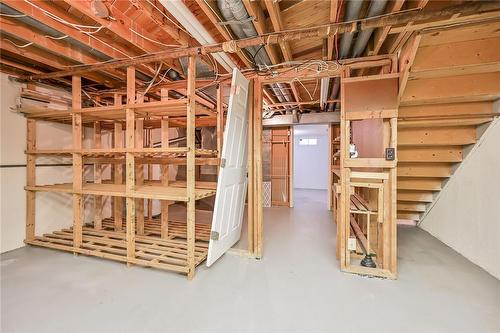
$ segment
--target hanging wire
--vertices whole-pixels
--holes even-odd
[[[35,43],[31,42],[30,42],[23,45],[19,45],[13,41],[7,38],[3,38],[3,40],[7,41],[13,44],[15,47],[20,48],[25,48]]]
[[[183,47],[180,45],[172,45],[163,43],[152,39],[148,37],[143,35],[131,28],[129,28],[130,31],[146,40],[147,40],[154,43],[164,46],[169,47],[178,47],[176,48]]]
[[[25,14],[10,14],[0,13],[0,16],[15,18],[20,18],[28,16]]]

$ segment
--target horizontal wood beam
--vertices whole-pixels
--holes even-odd
[[[418,221],[420,218],[420,214],[418,213],[407,212],[401,211],[403,212],[398,211],[397,214],[397,218],[400,219],[411,220]]]
[[[460,146],[470,144],[474,144],[476,141],[476,127],[445,127],[441,128],[418,128],[398,129],[398,147],[407,146]]]
[[[73,22],[74,18],[70,16],[67,12],[60,10],[58,6],[54,6],[40,0],[30,0],[30,3],[24,1],[12,0],[1,0],[4,4],[17,11],[22,13],[44,25],[58,31],[62,34],[67,36],[111,58],[119,59],[128,56],[134,56],[138,54],[124,48],[117,44],[113,44],[106,36],[99,35],[98,37],[85,34],[65,24],[55,20],[46,15],[43,11],[47,11],[67,21]],[[141,66],[140,70],[145,73],[153,73],[152,69]],[[34,6],[30,5],[31,2]]]
[[[282,42],[302,39],[307,38],[325,38],[332,33],[342,34],[348,32],[353,32],[392,25],[403,24],[414,21],[429,20],[444,20],[455,14],[459,14],[463,16],[484,12],[495,11],[500,11],[500,2],[476,2],[463,5],[455,6],[437,10],[429,11],[395,13],[387,16],[370,18],[359,20],[357,25],[344,22],[313,27],[296,29],[292,31],[285,31],[272,33],[257,37],[234,41],[230,42],[232,49],[237,50],[251,46],[276,44]],[[81,74],[90,71],[135,65],[192,55],[204,54],[222,52],[230,46],[223,43],[198,47],[164,51],[145,56],[140,59],[121,60],[110,63],[86,67],[76,70],[64,71],[43,75],[33,75],[26,77],[29,79],[44,79],[72,75]]]
[[[101,61],[102,60],[84,52],[80,49],[63,40],[56,40],[51,38],[45,37],[45,34],[17,21],[18,20],[0,17],[0,27],[1,31],[21,39],[29,43],[48,52],[71,60],[78,64],[92,63]],[[97,75],[110,75],[113,77],[103,77],[102,82],[108,85],[117,85],[116,79],[125,79],[125,74],[114,69],[110,69],[109,74],[105,73],[101,73]],[[6,35],[3,37],[9,39]],[[2,43],[6,42],[4,39]]]
[[[463,158],[462,146],[452,146],[448,147],[444,146],[422,147],[410,147],[400,146],[398,149],[398,162],[451,162],[449,163],[457,162],[461,162]]]
[[[427,191],[429,192],[423,191],[399,190],[397,194],[397,200],[408,201],[431,203],[434,199],[434,195],[432,191]]]
[[[426,210],[427,205],[424,203],[401,202],[399,202],[398,200],[397,205],[397,210],[400,211],[419,212],[425,212]]]
[[[436,191],[440,191],[442,187],[442,178],[423,178],[417,179],[399,178],[398,176],[397,185],[398,190],[402,189],[407,190],[417,190]]]
[[[411,78],[427,78],[491,72],[500,71],[500,49],[494,45],[500,45],[500,36],[497,37],[437,45],[428,46],[419,48],[411,69]]]
[[[500,72],[487,73],[449,77],[412,80],[409,80],[401,100],[401,105],[405,106],[408,105],[431,104],[482,101],[488,101],[500,98],[500,89],[498,88],[500,80]]]
[[[449,178],[452,174],[452,164],[448,163],[427,163],[429,162],[414,163],[398,162],[397,172],[398,176],[403,177],[423,177],[444,178]]]

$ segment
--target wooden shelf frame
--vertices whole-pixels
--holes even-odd
[[[195,201],[215,195],[216,183],[195,182],[195,165],[217,165],[222,142],[218,139],[217,150],[196,149],[195,142],[196,119],[216,118],[217,136],[222,135],[223,118],[223,108],[218,106],[216,112],[197,102],[196,89],[196,56],[190,56],[187,77],[187,97],[179,100],[168,99],[168,90],[161,88],[161,102],[144,102],[144,98],[136,92],[135,67],[127,67],[127,86],[126,103],[121,105],[122,96],[115,93],[115,105],[82,109],[81,76],[72,76],[72,109],[65,111],[46,110],[27,113],[27,181],[25,189],[27,197],[26,244],[41,246],[125,262],[129,265],[140,265],[185,273],[190,280],[194,277],[195,269],[206,258],[210,225],[195,226]],[[71,194],[73,205],[73,227],[41,236],[35,236],[35,205],[37,192],[55,192]],[[46,121],[70,123],[72,127],[73,145],[71,149],[38,149],[36,143],[36,121]],[[73,175],[72,183],[36,185],[36,159],[41,156],[51,156],[71,159]],[[168,133],[171,120],[178,121],[180,116],[186,127],[186,147],[170,147]],[[187,210],[186,222],[181,224],[169,222],[169,206],[174,202],[184,202]],[[168,177],[169,164],[186,164],[186,180],[169,182]],[[161,148],[144,147],[144,135],[150,134],[151,128],[161,128]],[[84,208],[83,203],[86,196],[94,198],[93,222],[90,226],[83,223]],[[160,180],[144,179],[144,164],[151,165],[160,164]],[[161,200],[161,213],[159,218],[153,220],[151,211],[145,217],[145,199],[150,207],[152,200]],[[95,128],[91,148],[82,148],[83,128],[87,124]],[[112,197],[112,218],[102,218],[103,197]],[[112,133],[112,147],[103,148],[101,138],[105,129]],[[88,183],[83,174],[88,162],[94,167],[94,180]],[[103,179],[103,167],[108,164],[112,167],[111,179]],[[145,124],[156,120],[155,126],[146,128]],[[201,229],[202,237],[197,235]]]
[[[389,73],[364,77],[349,78],[350,69],[346,69],[341,80],[342,87],[341,92],[340,178],[334,189],[336,203],[333,214],[336,215],[338,240],[337,245],[337,257],[340,261],[341,269],[347,272],[395,279],[397,275],[397,237],[396,204],[397,130],[399,74],[396,67],[392,66]],[[352,262],[351,258],[360,259],[357,252],[349,248],[349,238],[354,236],[362,244],[366,253],[374,255],[377,267],[373,268],[364,267],[356,263]],[[373,250],[369,235],[372,230],[362,230],[359,225],[370,228],[372,216],[376,216],[376,244]],[[357,137],[355,131],[365,127],[373,128],[377,141],[371,135],[367,138]],[[349,145],[356,138],[361,157],[350,158]],[[395,148],[395,159],[390,161],[384,158],[385,148]],[[353,127],[352,122],[366,122],[361,126]],[[374,189],[379,194],[375,197],[371,194]],[[375,205],[378,209],[370,209],[370,205]],[[371,89],[376,84],[378,89]],[[359,194],[360,190],[366,197]]]

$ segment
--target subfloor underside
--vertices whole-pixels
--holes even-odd
[[[399,261],[398,280],[368,278],[340,272],[335,256],[335,227],[326,208],[326,191],[295,190],[296,207],[292,209],[281,207],[265,209],[264,259],[258,261],[227,253],[211,267],[199,266],[194,280],[188,281],[183,275],[123,264],[86,256],[75,256],[66,252],[30,246],[1,255],[1,333],[22,332],[291,332],[500,332],[500,282],[496,279],[424,231],[413,227],[399,227]]]

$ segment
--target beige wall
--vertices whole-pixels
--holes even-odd
[[[1,253],[24,246],[25,226],[25,207],[26,159],[24,152],[26,145],[26,119],[21,115],[13,112],[9,109],[17,104],[15,100],[19,97],[22,85],[9,80],[7,75],[0,73],[1,112],[0,123],[0,166],[0,188],[0,249]],[[72,222],[72,210],[70,196],[66,194],[48,193],[37,193],[36,200],[36,234],[38,235],[61,228],[70,226]],[[37,122],[37,144],[39,148],[71,148],[72,140],[71,127],[67,125]],[[71,182],[72,176],[71,167],[64,166],[56,167],[38,167],[36,172],[37,184],[45,184]],[[37,159],[37,164],[52,163],[71,163],[70,159],[62,160],[58,158],[44,157]],[[92,211],[92,199],[85,199],[85,220],[90,222],[90,215]],[[86,129],[84,145],[88,145],[92,133],[92,129]],[[92,178],[92,167],[86,167],[86,174],[87,178]],[[105,205],[104,216],[109,216],[109,205]]]
[[[500,128],[500,120],[498,117],[488,128],[445,186],[435,204],[419,226],[458,252],[496,277],[500,279]],[[494,104],[494,109],[498,112],[500,108],[500,101]]]

